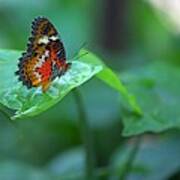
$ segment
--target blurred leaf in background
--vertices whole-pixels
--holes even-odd
[[[167,179],[180,168],[180,161],[178,161],[179,157],[179,147],[180,149],[178,138],[179,140],[179,137],[169,136],[171,137],[156,138],[156,140],[146,137],[144,139],[133,165],[132,171],[128,179],[133,180],[145,180],[143,179],[152,180],[162,180]],[[113,168],[112,169],[117,172],[114,174],[120,174],[122,170],[126,163],[126,159],[127,159],[132,148],[133,142],[128,142],[125,147],[121,148],[119,148],[112,157],[112,164]]]
[[[180,122],[179,106],[180,98],[179,94],[180,90],[180,87],[178,83],[176,83],[180,81],[180,71],[179,67],[172,66],[165,63],[155,63],[148,66],[144,66],[143,68],[137,68],[133,70],[122,75],[125,84],[129,87],[129,91],[134,93],[143,110],[144,114],[140,119],[137,117],[131,115],[125,114],[123,121],[125,125],[124,134],[128,135],[132,135],[141,133],[149,131],[154,132],[161,132],[167,129],[174,128],[179,128]]]

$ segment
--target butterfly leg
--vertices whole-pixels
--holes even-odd
[[[47,91],[49,87],[51,82],[49,81],[46,81],[42,82],[42,91],[45,92]]]

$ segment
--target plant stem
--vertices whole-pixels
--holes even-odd
[[[92,133],[91,129],[88,124],[88,121],[84,106],[83,99],[83,98],[79,90],[77,89],[73,90],[75,99],[79,114],[79,121],[81,133],[85,149],[86,155],[86,180],[93,180],[97,179],[95,177],[95,155],[93,145],[93,140]]]
[[[119,180],[126,180],[128,176],[130,171],[132,170],[133,164],[137,154],[140,147],[141,141],[141,137],[139,136],[140,137],[136,137],[133,148],[132,149],[129,155],[129,158],[128,158],[124,168],[123,171],[119,177]]]

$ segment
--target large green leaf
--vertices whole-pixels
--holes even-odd
[[[79,59],[72,61],[72,65],[68,72],[64,76],[59,79],[57,79],[53,82],[51,87],[46,93],[42,93],[40,88],[37,89],[35,88],[28,90],[23,86],[21,82],[18,82],[17,78],[14,74],[17,68],[17,60],[21,55],[21,51],[0,50],[0,70],[1,74],[0,79],[0,103],[6,106],[11,109],[15,110],[15,114],[12,119],[34,116],[46,110],[57,103],[67,94],[74,88],[79,86],[91,78],[95,75],[106,83],[120,92],[131,109],[139,115],[141,111],[136,102],[133,96],[128,94],[128,92],[115,74],[111,69],[104,65],[102,61],[90,52],[84,50],[80,51],[79,55]]]
[[[124,135],[133,135],[142,133],[147,132],[160,132],[172,128],[176,128],[180,127],[180,113],[179,109],[180,105],[180,84],[179,86],[180,78],[180,68],[169,64],[163,63],[158,63],[160,64],[155,63],[132,71],[121,74],[121,76],[127,87],[130,92],[136,95],[138,103],[139,103],[143,111],[143,115],[140,117],[135,116],[124,111],[123,112],[124,132],[123,130]]]
[[[134,114],[135,112],[135,115],[142,115],[142,113],[141,109],[138,104],[137,105],[136,99],[134,95],[129,93],[126,88],[122,83],[119,78],[118,75],[114,72],[99,59],[98,57],[91,53],[88,53],[89,52],[85,50],[81,50],[80,54],[85,54],[87,53],[87,55],[82,58],[81,61],[90,63],[94,65],[101,65],[103,66],[103,70],[99,72],[96,76],[105,83],[112,88],[116,90],[122,95],[123,99],[122,99],[124,104],[131,112],[132,110]]]
[[[102,70],[102,65],[96,65],[96,66],[78,61],[73,61],[72,66],[68,72],[61,78],[54,81],[52,86],[46,93],[42,93],[40,89],[34,89],[28,90],[21,84],[23,83],[18,82],[17,78],[14,74],[17,68],[17,59],[21,56],[21,52],[17,51],[1,50],[0,53],[0,70],[1,74],[0,79],[0,102],[9,108],[16,110],[16,112],[12,119],[20,118],[24,117],[33,116],[38,114],[44,111],[58,102],[69,92],[74,88],[80,85],[88,80],[92,77],[97,73]]]

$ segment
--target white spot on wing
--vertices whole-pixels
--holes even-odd
[[[48,56],[49,58],[49,52],[50,51],[46,50],[44,55],[40,56],[42,57],[37,60],[39,60],[37,64],[34,66],[34,70],[37,68],[41,67],[45,61]]]
[[[43,37],[39,39],[38,44],[48,44],[49,40],[48,36],[43,36]]]
[[[51,36],[49,39],[53,41],[55,41],[59,38],[56,36]]]
[[[34,72],[34,74],[39,81],[41,81],[41,76],[38,72]]]

